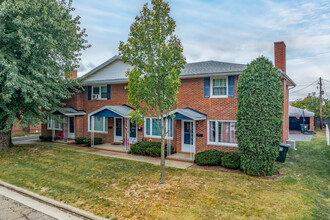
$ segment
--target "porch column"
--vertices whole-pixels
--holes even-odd
[[[91,128],[92,126],[91,133],[91,147],[94,147],[94,116],[92,116],[91,119]]]

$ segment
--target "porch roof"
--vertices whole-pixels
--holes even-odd
[[[89,114],[89,116],[106,117],[122,117],[127,118],[131,117],[128,114],[134,109],[126,105],[122,105],[120,106],[105,106]]]
[[[174,114],[175,116],[174,120],[205,120],[207,115],[191,108],[187,107],[188,108],[180,109],[176,109],[170,112],[170,115]]]
[[[86,113],[86,112],[81,110],[77,110],[71,107],[66,107],[68,108],[64,108],[57,110],[52,111],[51,113],[55,115],[61,115],[70,116],[74,116],[85,115]]]

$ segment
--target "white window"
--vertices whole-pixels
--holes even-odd
[[[99,117],[95,116],[94,119],[94,125],[92,122],[92,117],[93,116],[89,117],[89,127],[88,131],[91,132],[93,129],[94,126],[94,132],[99,133],[107,133],[108,131],[108,118],[106,117]]]
[[[61,115],[54,115],[54,119],[52,119],[48,118],[48,123],[47,127],[48,129],[52,129],[54,128],[56,130],[62,130],[63,116]]]
[[[210,120],[208,121],[207,134],[207,141],[209,145],[213,145],[232,146],[237,146],[237,142],[235,132],[235,128],[236,122],[234,121],[228,121],[214,120]]]
[[[102,100],[107,99],[107,86],[105,85],[103,86],[93,86],[92,89],[92,99],[95,100]]]
[[[154,118],[146,117],[145,120],[144,127],[145,132],[145,136],[150,137],[160,138],[161,136],[160,129],[161,125],[161,121],[160,118]],[[170,137],[173,138],[173,119],[170,118],[170,119],[165,120],[165,125],[166,137]]]
[[[228,77],[226,76],[222,77],[212,77],[211,80],[211,97],[216,98],[224,98],[228,97]]]

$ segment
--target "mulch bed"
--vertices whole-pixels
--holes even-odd
[[[188,168],[191,169],[195,169],[210,170],[219,172],[232,173],[244,175],[248,175],[241,170],[234,169],[230,169],[220,166],[199,166],[195,164]],[[249,176],[251,177],[259,179],[272,180],[276,180],[280,178],[285,175],[280,174],[277,170],[277,173],[271,176]]]

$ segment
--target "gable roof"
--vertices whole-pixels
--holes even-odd
[[[128,79],[126,76],[126,72],[131,66],[122,62],[120,56],[116,55],[111,58],[100,65],[96,67],[81,77],[79,77],[84,79],[84,85],[89,85],[112,83],[127,83]],[[180,78],[185,78],[204,77],[216,75],[237,75],[241,74],[243,70],[248,66],[244,64],[228,63],[229,62],[212,61],[204,61],[202,62],[187,63],[182,71],[181,70]],[[108,71],[105,69],[110,68],[109,64],[116,64],[116,68],[101,76],[97,77],[94,74],[100,71]],[[279,70],[284,78],[289,81],[288,85],[291,86],[297,85],[283,72]],[[118,61],[121,63],[119,65]]]

